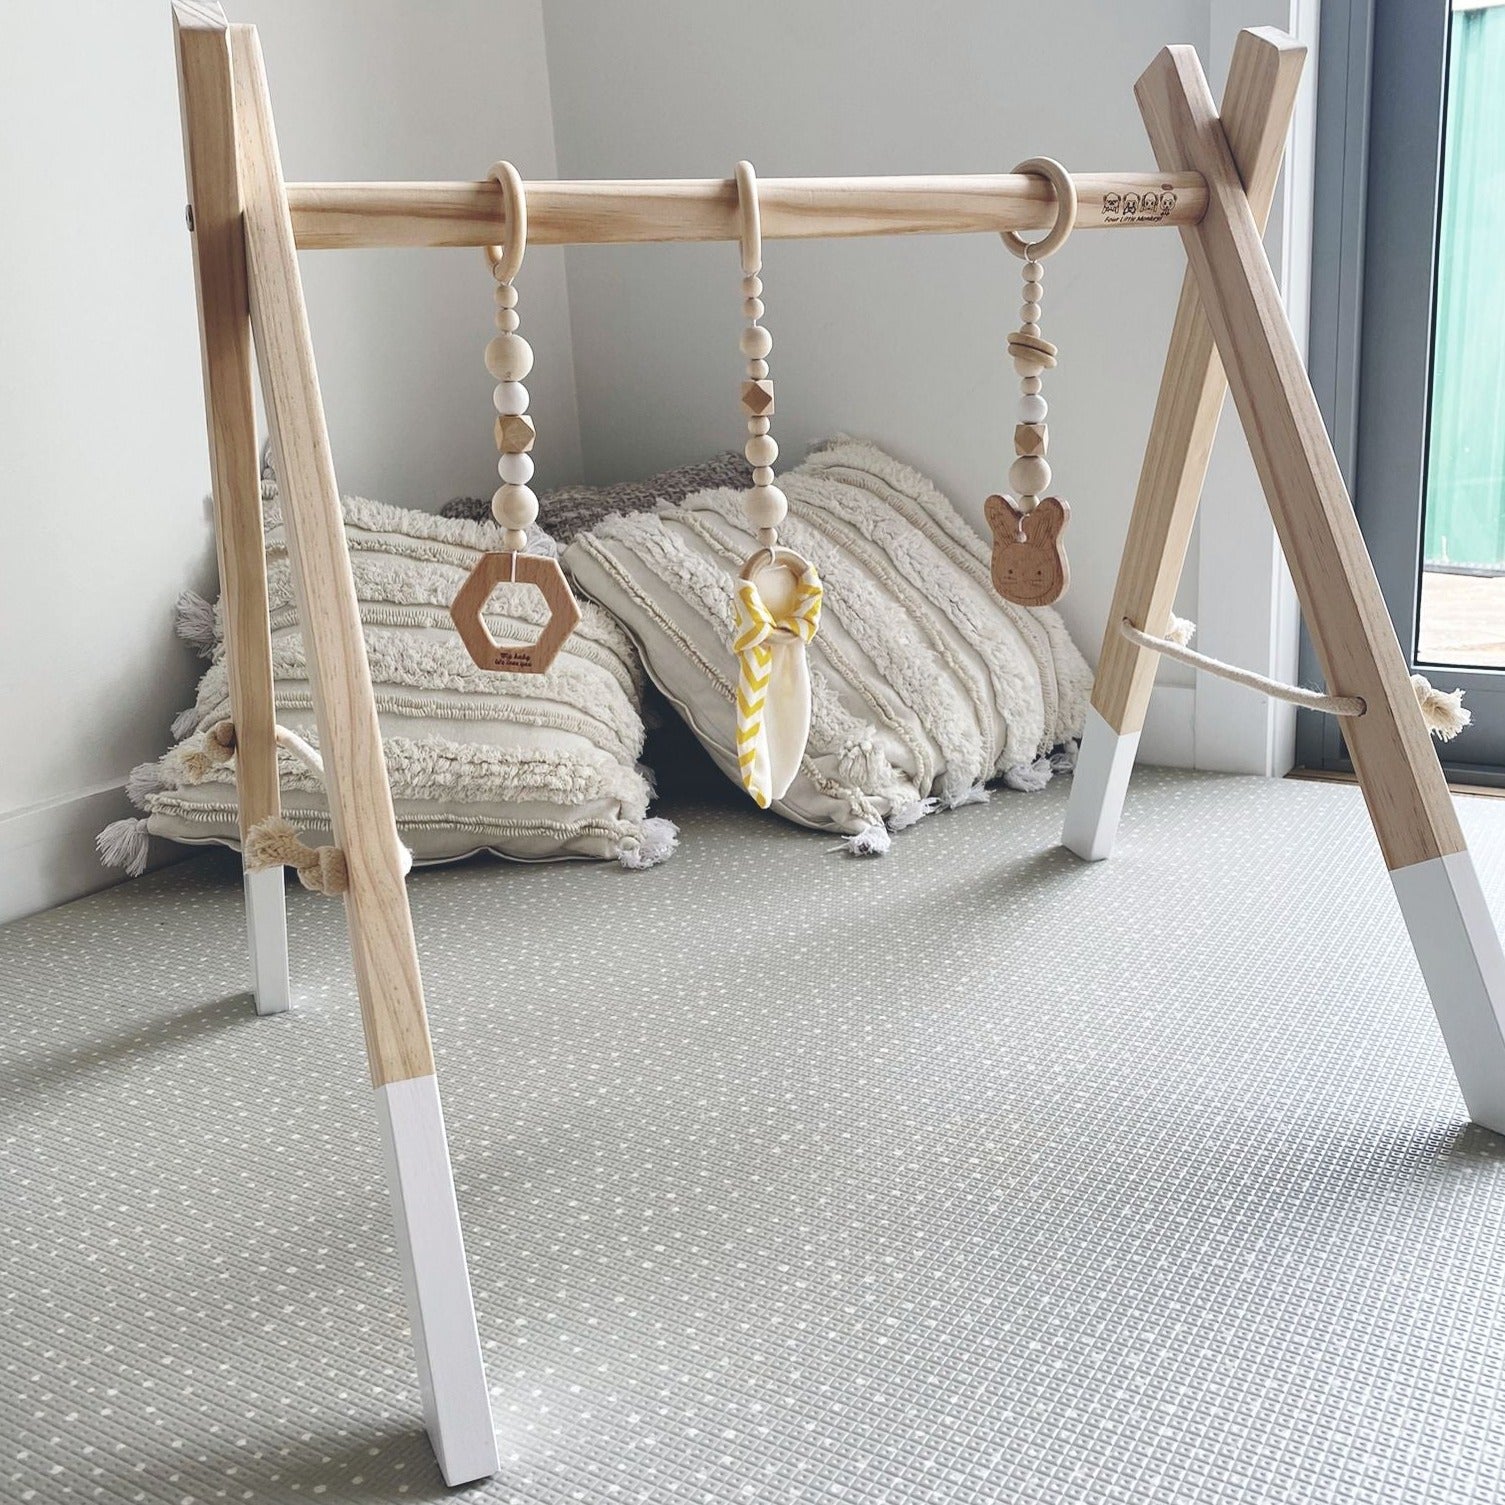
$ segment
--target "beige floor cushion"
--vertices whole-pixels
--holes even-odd
[[[890,834],[936,810],[980,800],[995,778],[1021,789],[1037,788],[1071,763],[1090,693],[1090,672],[1055,610],[1018,608],[1000,599],[990,586],[988,546],[925,477],[868,443],[840,439],[814,451],[802,466],[779,477],[791,509],[779,537],[816,563],[824,585],[824,616],[810,652],[814,705],[811,735],[801,771],[775,810],[800,824],[847,833],[856,852],[882,851]],[[633,634],[649,674],[729,778],[736,779],[732,631],[734,572],[753,546],[738,490],[719,488],[653,512],[611,517],[575,539],[562,558],[582,593],[606,607]]]
[[[630,868],[649,866],[672,852],[676,834],[672,823],[647,817],[651,788],[638,762],[644,741],[641,668],[629,637],[600,606],[584,602],[582,622],[548,672],[539,676],[484,672],[470,661],[448,616],[448,603],[481,551],[500,545],[500,531],[490,524],[454,520],[348,497],[342,505],[400,834],[421,864],[486,852],[525,861],[577,858],[617,859]],[[193,625],[213,657],[194,702],[173,729],[182,740],[159,761],[135,770],[130,790],[147,812],[145,832],[175,841],[239,844],[233,768],[222,764],[196,780],[190,772],[208,729],[230,714],[217,616],[201,603]],[[286,540],[274,486],[268,483],[266,536],[278,721],[317,745],[308,669],[292,597]],[[317,840],[328,841],[327,804],[318,778],[284,752],[280,765],[285,812]],[[521,590],[494,595],[487,623],[497,638],[535,636],[546,610],[536,591]],[[133,865],[145,835],[137,830],[116,832],[114,853]],[[536,533],[533,546],[552,553],[552,540]]]

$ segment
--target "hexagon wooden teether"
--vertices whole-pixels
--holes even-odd
[[[453,599],[449,612],[465,647],[476,664],[484,670],[540,674],[548,669],[581,619],[581,613],[556,558],[507,551],[484,554]],[[538,589],[551,611],[539,637],[531,644],[497,643],[484,623],[484,608],[498,584],[519,583]]]

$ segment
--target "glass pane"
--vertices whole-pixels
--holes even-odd
[[[1505,668],[1505,4],[1500,0],[1455,0],[1450,29],[1434,356],[1426,478],[1418,660]]]

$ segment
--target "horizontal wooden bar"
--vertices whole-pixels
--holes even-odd
[[[1046,230],[1052,224],[1054,200],[1048,182],[1036,176],[1000,175],[758,179],[762,232],[766,239]],[[491,182],[291,183],[287,189],[297,246],[304,249],[482,246],[502,239],[503,209],[499,184]],[[531,244],[728,241],[737,239],[736,188],[731,179],[540,181],[525,184]],[[1199,172],[1177,173],[1109,173],[1076,175],[1079,229],[1196,225],[1207,208],[1207,187]]]

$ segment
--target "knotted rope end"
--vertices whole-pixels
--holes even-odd
[[[1427,730],[1441,741],[1449,741],[1468,726],[1472,719],[1471,711],[1462,705],[1463,689],[1447,692],[1434,688],[1426,677],[1420,674],[1412,674],[1411,681]]]

